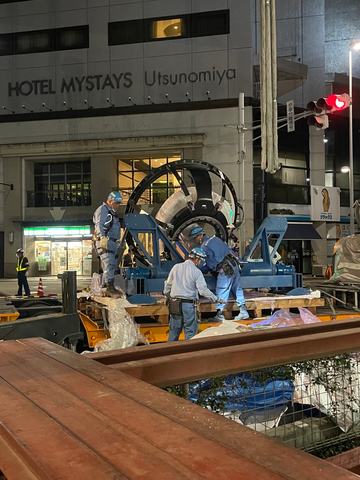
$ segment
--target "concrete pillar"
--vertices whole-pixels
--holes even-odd
[[[92,188],[92,202],[93,212],[104,202],[105,202],[109,193],[118,185],[117,172],[117,159],[109,154],[107,155],[93,155],[91,159],[91,166],[92,186],[97,188]],[[92,259],[92,272],[99,272],[99,260],[95,252],[93,252]]]
[[[314,127],[310,127],[309,132],[310,167],[310,184],[314,185],[325,186],[325,156],[324,131],[315,129]],[[321,240],[311,240],[312,254],[316,256],[316,260],[313,264],[323,265],[327,265],[327,241],[326,222],[314,222],[314,227],[322,238]]]

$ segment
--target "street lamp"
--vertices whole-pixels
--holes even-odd
[[[353,205],[354,207],[354,183],[353,160],[353,119],[352,96],[352,50],[360,50],[360,41],[356,41],[351,43],[349,49],[349,94],[350,98],[349,113],[349,170],[349,183],[350,205],[350,235],[353,235],[355,233],[354,224]]]

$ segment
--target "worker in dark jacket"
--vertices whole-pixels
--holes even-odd
[[[17,295],[22,296],[22,287],[24,286],[25,295],[28,296],[30,295],[30,290],[27,279],[26,275],[29,267],[29,263],[27,258],[24,254],[24,250],[21,248],[19,248],[16,253],[17,259],[17,264],[16,268],[18,280],[18,290]]]
[[[103,272],[103,284],[106,288],[106,294],[111,296],[120,292],[114,287],[114,280],[115,272],[118,268],[117,254],[118,250],[118,244],[120,237],[121,228],[119,219],[116,215],[116,211],[122,202],[122,195],[118,192],[113,190],[109,195],[106,201],[102,205],[98,207],[93,216],[93,220],[95,228],[96,248],[101,260]]]
[[[201,227],[197,226],[190,231],[190,236],[204,251],[206,255],[206,264],[200,267],[204,274],[210,271],[217,273],[216,295],[227,301],[230,295],[233,294],[240,309],[239,313],[234,320],[244,320],[250,318],[246,308],[244,295],[241,286],[239,259],[234,253],[228,245],[217,236],[204,236],[204,231]],[[218,321],[225,321],[224,313],[225,303],[218,302],[217,307],[217,315],[213,318]]]

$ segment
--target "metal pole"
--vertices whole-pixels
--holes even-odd
[[[353,204],[354,206],[354,183],[353,160],[353,118],[352,95],[352,50],[350,46],[349,53],[349,94],[350,98],[349,113],[349,192],[350,214],[350,235],[355,234]]]
[[[245,160],[246,156],[245,149],[245,141],[244,137],[245,135],[244,131],[245,127],[245,108],[244,104],[245,94],[243,93],[239,93],[238,114],[238,145],[239,155],[238,159],[239,167],[239,183],[240,203],[243,208],[244,219],[240,229],[240,255],[243,255],[245,247],[245,227],[246,221],[245,214],[246,216],[245,195]]]
[[[76,271],[65,271],[64,273],[58,274],[58,278],[61,278],[62,282],[62,299],[63,307],[62,309],[64,314],[71,314],[77,312],[77,292]]]

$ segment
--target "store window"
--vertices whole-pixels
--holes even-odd
[[[79,161],[48,163],[34,163],[34,190],[27,192],[27,207],[34,207],[74,206],[87,206],[91,205],[91,160]]]
[[[91,276],[92,272],[92,248],[91,231],[90,226],[65,227],[30,227],[24,229],[25,243],[26,252],[30,265],[30,276],[52,276],[62,273],[66,270],[74,270],[79,275]]]
[[[136,186],[150,173],[151,169],[176,161],[181,160],[181,152],[174,152],[165,155],[164,153],[153,155],[122,156],[118,158],[118,188],[123,197],[123,202],[126,203]],[[154,182],[143,194],[138,203],[141,204],[161,204],[175,192],[180,186],[174,175],[170,172],[165,174]]]

